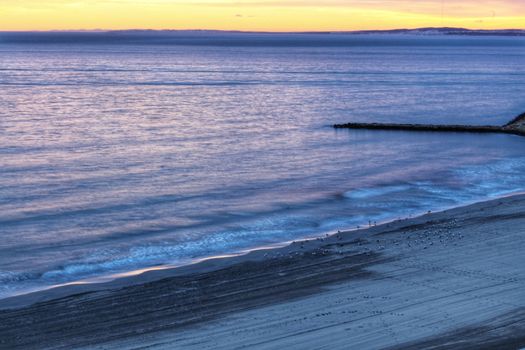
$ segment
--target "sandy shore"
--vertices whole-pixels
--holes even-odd
[[[341,233],[322,239],[295,243],[285,248],[253,252],[246,256],[216,260],[174,270],[150,272],[141,276],[100,285],[68,287],[0,301],[0,349],[242,349],[519,349],[525,347],[525,195],[519,195],[383,225],[364,230]]]

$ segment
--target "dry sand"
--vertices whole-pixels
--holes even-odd
[[[209,261],[189,267],[166,271],[157,271],[134,278],[101,285],[63,288],[2,301],[0,315],[0,348],[5,349],[272,349],[519,349],[525,347],[525,196],[520,195],[400,221],[363,230],[341,233],[328,238],[295,243],[285,248],[254,252],[246,256]]]

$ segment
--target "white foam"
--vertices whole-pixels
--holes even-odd
[[[390,186],[386,186],[366,188],[352,190],[344,193],[344,197],[352,199],[364,199],[374,197],[378,197],[387,194],[398,192],[402,192],[410,189],[410,185],[392,185]]]

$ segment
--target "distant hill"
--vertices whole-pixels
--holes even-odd
[[[296,32],[262,32],[240,31],[203,30],[126,30],[110,31],[113,33],[126,33],[159,34],[178,34],[201,35],[228,34],[262,34],[273,35],[291,34],[318,35],[323,34],[327,35],[332,34],[399,34],[422,35],[461,35],[482,36],[486,35],[499,36],[525,36],[525,30],[519,29],[485,30],[476,30],[463,28],[447,27],[423,27],[425,28],[407,29],[379,30],[341,31],[320,32],[318,31]]]
[[[402,34],[425,35],[461,35],[482,36],[486,35],[507,36],[525,36],[525,30],[515,29],[491,30],[475,30],[463,28],[445,27],[425,27],[427,28],[408,29],[380,30],[354,31],[353,34]]]
[[[231,46],[313,46],[323,47],[338,46],[369,45],[371,40],[377,45],[401,45],[405,44],[416,45],[442,44],[447,43],[446,36],[483,36],[491,38],[480,43],[480,40],[462,40],[460,44],[473,46],[498,41],[497,37],[525,37],[525,30],[512,29],[506,30],[472,30],[461,28],[421,28],[413,29],[379,30],[336,32],[282,32],[278,33],[262,32],[251,32],[204,30],[133,30],[59,31],[21,32],[0,32],[0,44],[98,44],[125,45],[150,45]],[[421,37],[421,40],[413,40],[413,37]]]

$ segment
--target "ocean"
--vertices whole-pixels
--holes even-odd
[[[154,33],[134,40],[89,40],[74,35],[43,40],[21,40],[0,33],[0,298],[68,283],[105,280],[119,274],[156,267],[186,265],[204,258],[226,255],[406,217],[525,191],[525,138],[511,135],[348,130],[334,130],[332,123],[365,122],[503,124],[525,110],[525,37],[508,37],[317,34],[278,35],[201,32],[180,34],[173,40],[154,40]]]

